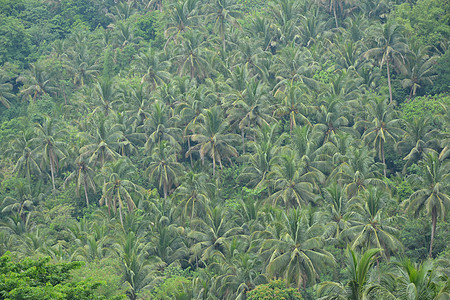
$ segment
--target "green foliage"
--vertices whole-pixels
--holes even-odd
[[[153,289],[152,293],[152,299],[163,300],[178,299],[182,299],[183,296],[186,295],[186,289],[189,285],[191,281],[185,277],[179,276],[172,276],[169,278],[165,279],[163,283]]]
[[[428,87],[432,94],[446,93],[450,93],[450,50],[446,50],[444,54],[437,60],[435,66],[434,66],[437,76],[432,87]]]
[[[403,103],[401,107],[402,113],[402,118],[406,121],[411,121],[414,117],[431,118],[434,122],[435,125],[439,125],[440,122],[438,117],[436,116],[445,114],[450,106],[450,96],[446,94],[440,94],[432,96],[425,96],[417,97],[412,100],[408,102]]]
[[[103,283],[93,291],[95,297],[107,299],[113,299],[117,300],[122,299],[126,299],[125,288],[121,288],[122,284],[121,275],[118,271],[120,267],[120,262],[116,259],[109,258],[99,261],[89,262],[78,268],[71,271],[71,277],[70,282],[72,283],[83,282],[89,280],[100,281]]]
[[[289,288],[284,281],[280,280],[274,280],[267,284],[258,285],[255,289],[247,293],[247,299],[250,300],[274,299],[279,300],[285,299],[286,300],[299,300],[303,299],[300,293],[294,288]]]
[[[10,16],[5,17],[0,14],[0,66],[6,62],[13,62],[19,65],[24,66],[28,60],[28,56],[32,53],[33,49],[31,41],[31,36],[26,30],[21,20],[17,18]]]
[[[103,284],[98,281],[87,280],[74,283],[68,282],[71,270],[81,267],[82,263],[78,262],[51,264],[49,262],[50,258],[43,258],[36,260],[28,258],[18,262],[13,261],[9,253],[7,253],[0,258],[0,298],[5,299],[94,299],[94,290]]]
[[[450,5],[448,1],[434,0],[418,0],[413,4],[405,3],[396,7],[394,13],[396,20],[408,30],[409,34],[415,37],[424,45],[430,45],[436,47],[440,47],[450,35]]]

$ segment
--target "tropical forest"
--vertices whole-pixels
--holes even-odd
[[[212,299],[358,300],[381,299],[418,300],[450,300],[450,2],[446,0],[0,0],[0,299],[156,299],[165,300]]]

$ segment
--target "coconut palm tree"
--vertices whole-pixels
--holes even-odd
[[[180,177],[183,171],[183,167],[177,160],[176,153],[174,148],[167,144],[167,141],[160,141],[154,148],[151,155],[149,167],[147,169],[148,177],[149,175],[150,182],[156,182],[159,188],[163,190],[164,198],[167,198],[173,186],[177,186]]]
[[[363,56],[367,58],[375,58],[379,63],[381,68],[385,63],[387,68],[387,73],[389,93],[390,105],[393,101],[392,94],[390,67],[392,64],[400,70],[404,68],[404,53],[406,52],[407,46],[404,41],[404,37],[402,35],[402,27],[390,21],[389,21],[380,27],[376,28],[376,36],[377,46],[366,51]]]
[[[197,124],[196,128],[193,130],[194,132],[191,136],[192,141],[196,142],[197,144],[191,147],[186,154],[186,158],[194,151],[198,151],[203,164],[205,156],[209,156],[213,160],[212,172],[215,177],[216,164],[218,163],[221,168],[223,167],[222,163],[222,159],[226,158],[237,157],[238,155],[237,150],[231,145],[238,139],[238,135],[230,133],[226,133],[228,124],[223,118],[222,113],[219,107],[215,106],[215,107],[205,110],[201,117],[201,122]]]
[[[323,242],[320,237],[321,230],[320,225],[316,224],[311,225],[306,212],[299,209],[294,208],[286,212],[282,211],[278,217],[269,225],[266,230],[269,235],[263,242],[261,246],[261,252],[269,255],[266,271],[269,277],[282,277],[289,283],[294,283],[297,289],[306,288],[307,284],[314,284],[318,276],[318,272],[324,269],[325,266],[330,266],[334,265],[334,257],[327,251],[323,249]]]
[[[173,41],[178,44],[180,35],[189,30],[193,28],[197,5],[197,0],[178,0],[168,7],[169,11],[169,18],[164,33],[167,39],[167,41],[164,48],[166,48],[169,42],[173,40]]]
[[[371,143],[378,153],[378,155],[384,166],[384,176],[386,177],[387,172],[386,171],[387,168],[385,158],[385,144],[390,141],[395,142],[404,132],[400,126],[401,120],[396,118],[396,112],[391,105],[387,105],[385,100],[381,98],[376,98],[370,102],[367,107],[369,114],[369,121],[361,121],[354,125],[358,127],[364,126],[366,128],[362,137],[367,143]]]
[[[179,150],[180,146],[179,142],[181,138],[181,129],[174,126],[174,119],[170,117],[170,107],[162,102],[160,101],[155,101],[151,107],[148,118],[144,122],[142,128],[145,133],[147,137],[146,142],[144,146],[147,151],[152,152],[153,147],[157,145],[163,141],[167,141],[174,149]]]
[[[349,248],[347,250],[348,256],[347,265],[347,269],[350,276],[348,282],[344,285],[340,283],[332,282],[324,282],[320,284],[317,293],[321,300],[340,300],[349,299],[353,300],[376,299],[396,299],[379,284],[370,280],[370,272],[376,258],[381,251],[381,249],[370,249],[359,255],[352,249]]]
[[[403,88],[410,88],[409,100],[416,95],[417,89],[421,88],[423,84],[433,84],[433,80],[438,76],[435,74],[434,65],[436,64],[438,57],[436,56],[429,56],[427,47],[412,44],[409,51],[406,54],[405,72],[406,71],[405,77],[402,81]]]
[[[342,234],[352,240],[352,248],[360,247],[366,249],[374,247],[384,249],[383,255],[389,257],[390,253],[402,249],[402,243],[397,239],[398,229],[392,226],[394,217],[387,217],[383,209],[387,200],[387,195],[384,189],[373,187],[360,194],[354,199],[355,203],[351,206],[351,210],[355,213],[351,226],[345,230]]]
[[[23,87],[20,93],[24,96],[32,96],[32,100],[34,101],[43,95],[46,95],[56,90],[56,89],[53,85],[52,78],[46,67],[40,63],[30,63],[30,69],[24,71],[24,73],[19,76],[16,81],[23,83]]]
[[[272,184],[275,191],[271,197],[275,206],[281,199],[283,201],[285,206],[288,207],[294,206],[301,207],[313,202],[316,198],[316,196],[313,192],[313,185],[316,180],[318,180],[318,174],[315,172],[310,172],[305,169],[305,164],[297,160],[294,152],[288,149],[276,159],[277,163],[274,163],[272,170],[268,175],[268,178]]]
[[[10,100],[14,98],[14,94],[12,93],[11,92],[13,88],[12,84],[9,82],[9,78],[6,76],[6,72],[0,69],[0,102],[4,107],[9,108],[11,105]]]
[[[149,48],[147,52],[142,52],[135,57],[137,58],[133,61],[134,63],[134,68],[143,75],[141,79],[141,83],[146,82],[150,84],[154,90],[159,84],[168,82],[171,74],[167,71],[170,66],[170,62],[162,59],[162,55],[154,50],[154,48]]]
[[[46,118],[42,124],[36,124],[35,127],[36,135],[33,140],[37,147],[33,151],[37,152],[41,159],[41,165],[40,163],[41,170],[45,168],[45,165],[49,164],[53,188],[55,191],[55,175],[58,169],[59,161],[65,157],[67,152],[66,150],[67,146],[63,139],[65,136],[65,130],[61,130],[56,122],[52,119]]]
[[[398,149],[404,153],[409,153],[402,159],[407,160],[404,168],[404,172],[410,164],[423,158],[424,154],[439,149],[439,137],[441,137],[439,130],[433,127],[431,118],[427,118],[419,116],[415,116],[410,120],[408,120],[404,123],[405,127],[405,134],[402,139],[396,145]]]
[[[205,36],[202,32],[195,30],[191,30],[184,33],[182,37],[183,37],[182,42],[178,45],[176,54],[173,57],[173,61],[175,61],[179,67],[177,72],[181,75],[185,74],[189,74],[190,78],[193,79],[195,78],[200,79],[206,77],[206,70],[208,64],[204,54],[209,51],[206,46],[208,42],[205,40]]]
[[[205,214],[206,208],[209,203],[208,189],[214,188],[214,185],[208,182],[208,175],[204,173],[195,173],[191,171],[186,173],[184,177],[180,180],[181,184],[175,191],[175,199],[179,199],[179,206],[184,217],[189,215],[191,220],[196,216],[198,217]]]
[[[89,207],[89,200],[88,193],[90,189],[96,194],[96,185],[94,179],[95,175],[95,171],[91,167],[87,161],[80,156],[76,160],[74,169],[66,178],[64,182],[65,187],[70,181],[75,180],[75,189],[77,196],[79,196],[80,188],[83,187],[86,202],[86,206]]]
[[[127,293],[130,299],[133,300],[137,299],[137,293],[142,290],[148,288],[153,279],[152,277],[155,269],[159,266],[163,266],[163,264],[156,259],[149,260],[147,253],[148,243],[145,243],[142,237],[138,237],[133,231],[124,234],[118,242],[114,244],[114,248],[120,259],[123,273],[124,281],[128,287]]]
[[[213,259],[215,255],[223,256],[225,251],[225,243],[233,237],[237,236],[242,232],[242,228],[238,226],[235,226],[234,222],[227,216],[227,211],[223,209],[223,207],[218,206],[213,208],[209,207],[206,208],[206,215],[202,218],[193,221],[193,225],[191,227],[191,231],[188,232],[188,238],[194,240],[191,249],[192,255],[190,260],[198,265],[199,261],[206,265]]]
[[[26,177],[30,184],[32,175],[38,175],[42,173],[40,165],[38,161],[38,157],[34,149],[36,148],[35,139],[35,131],[31,129],[28,129],[24,131],[20,131],[16,137],[9,136],[11,139],[7,146],[5,145],[6,148],[4,152],[5,156],[10,158],[17,162],[14,165],[13,172],[20,176]]]
[[[142,196],[142,188],[131,181],[127,179],[133,171],[130,167],[130,163],[125,159],[121,159],[110,163],[103,168],[103,174],[99,174],[100,179],[103,179],[102,196],[99,202],[100,205],[107,205],[109,214],[113,210],[115,214],[119,210],[120,221],[123,227],[123,210],[126,204],[128,212],[132,212],[136,207],[133,197],[138,196]]]
[[[94,166],[99,163],[102,167],[107,161],[114,160],[120,157],[119,151],[120,145],[120,140],[123,134],[117,124],[113,124],[112,119],[100,118],[95,122],[96,126],[93,127],[91,133],[86,133],[81,136],[85,145],[79,149],[81,159],[88,159],[88,163],[93,163]]]
[[[430,299],[444,299],[450,297],[449,288],[445,288],[446,283],[443,281],[444,277],[440,277],[432,261],[426,261],[420,264],[414,264],[409,258],[404,258],[396,264],[398,273],[397,284],[395,288],[392,292],[398,295],[400,299],[417,300],[422,299],[426,300]],[[439,287],[443,285],[445,286],[441,291]]]
[[[241,14],[241,6],[236,1],[232,0],[215,0],[214,3],[210,3],[208,6],[208,11],[210,11],[209,17],[214,25],[214,30],[219,34],[222,41],[222,48],[224,55],[226,51],[226,34],[227,26],[230,24],[234,26],[238,26],[237,19]]]
[[[411,175],[409,179],[417,189],[410,197],[408,200],[407,212],[413,212],[417,217],[424,209],[428,215],[431,215],[432,223],[432,228],[429,255],[430,259],[432,256],[433,245],[438,217],[444,219],[450,206],[450,198],[449,194],[450,180],[450,161],[445,160],[445,156],[439,157],[437,153],[433,151],[433,152],[426,154],[420,164],[424,173],[417,175]]]

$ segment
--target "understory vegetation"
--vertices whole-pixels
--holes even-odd
[[[450,207],[450,112],[450,2],[438,0],[112,0],[0,0],[0,299],[393,299],[450,299],[449,211]]]

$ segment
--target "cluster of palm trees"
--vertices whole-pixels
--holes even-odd
[[[246,292],[276,277],[303,291],[319,283],[316,296],[326,299],[365,299],[369,296],[403,299],[415,291],[411,299],[444,299],[448,294],[448,285],[429,261],[418,266],[407,260],[387,265],[389,260],[403,251],[398,232],[403,216],[429,214],[432,226],[429,257],[437,256],[432,250],[438,220],[447,217],[449,204],[448,118],[445,114],[432,116],[441,122],[420,115],[408,121],[394,101],[391,74],[399,77],[411,100],[422,86],[434,79],[433,63],[437,54],[406,39],[398,25],[390,21],[383,24],[369,16],[383,9],[367,0],[358,5],[348,1],[304,1],[282,0],[270,2],[270,9],[258,16],[243,15],[237,1],[217,0],[207,4],[196,0],[172,1],[121,1],[108,13],[115,23],[92,33],[76,32],[68,40],[56,42],[50,54],[33,64],[16,79],[21,84],[20,95],[34,103],[48,97],[61,100],[52,117],[44,116],[25,130],[11,135],[3,146],[3,159],[16,178],[15,191],[0,201],[1,215],[0,254],[12,249],[24,256],[43,253],[57,260],[83,260],[90,262],[112,257],[120,259],[129,297],[135,300],[140,292],[160,284],[165,267],[178,266],[196,271],[185,291],[186,298],[209,299],[245,299]],[[84,200],[76,205],[87,207],[92,215],[74,222],[55,235],[47,228],[51,221],[44,201],[67,191]],[[164,25],[159,34],[165,39],[148,44],[137,35],[134,23],[142,8],[155,9]],[[414,189],[408,199],[397,199],[388,177],[406,182]],[[0,102],[7,107],[11,104],[13,85],[0,77]],[[344,250],[348,255],[346,275],[328,271],[344,266]],[[419,166],[420,171],[409,172],[410,165]],[[362,5],[373,8],[373,12],[361,10]],[[384,93],[383,75],[389,88]],[[340,282],[322,282],[324,277]]]

